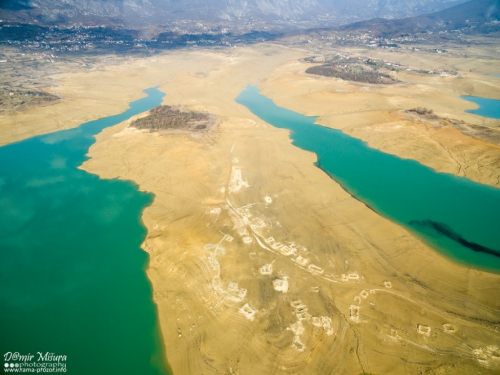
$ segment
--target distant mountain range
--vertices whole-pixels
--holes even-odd
[[[467,0],[0,0],[0,18],[22,21],[35,21],[45,24],[100,24],[121,23],[126,25],[155,24],[165,25],[169,22],[187,20],[205,22],[270,22],[293,23],[304,22],[305,26],[314,24],[339,25],[377,17],[390,18],[401,18],[440,10],[458,4],[463,3]]]
[[[466,3],[433,13],[409,18],[392,20],[379,18],[366,21],[358,22],[341,27],[340,29],[346,31],[369,31],[375,35],[390,37],[406,33],[410,34],[422,32],[448,30],[467,29],[479,33],[486,33],[496,31],[500,31],[500,0],[473,0]]]

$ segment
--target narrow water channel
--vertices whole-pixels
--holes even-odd
[[[351,194],[382,215],[405,227],[435,249],[454,260],[471,267],[500,273],[500,189],[476,183],[464,178],[437,172],[412,160],[404,159],[370,148],[365,142],[349,136],[338,130],[328,128],[315,124],[316,117],[308,117],[278,106],[270,99],[260,94],[256,86],[249,86],[235,99],[264,121],[276,127],[290,130],[290,136],[295,146],[316,154],[318,159],[316,165],[338,182]]]

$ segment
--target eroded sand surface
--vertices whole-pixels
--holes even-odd
[[[395,111],[415,107],[430,94],[429,104],[450,100],[454,115],[473,123],[472,115],[461,114],[467,103],[459,100],[459,93],[447,92],[445,83],[440,100],[435,98],[438,82],[422,82],[411,87],[369,87],[303,74],[307,66],[297,61],[304,53],[275,46],[260,45],[252,48],[219,51],[178,52],[154,59],[138,61],[99,72],[63,77],[69,97],[80,90],[89,98],[111,98],[95,113],[86,108],[85,115],[119,112],[141,89],[160,83],[160,89],[167,93],[163,103],[216,114],[221,121],[218,128],[197,137],[184,134],[163,135],[135,130],[127,122],[101,132],[83,168],[102,177],[134,180],[141,189],[155,194],[154,203],[144,211],[143,220],[149,231],[143,248],[151,255],[148,275],[151,280],[169,362],[175,374],[421,374],[494,374],[500,372],[500,276],[455,265],[418,241],[405,230],[369,210],[313,165],[316,157],[291,145],[287,131],[268,126],[233,100],[250,83],[258,84],[278,104],[305,114],[320,116],[320,124],[339,128],[387,152],[415,159],[440,171],[463,174],[472,179],[497,186],[498,182],[500,148],[462,135],[453,129],[434,129],[422,123],[413,123]],[[116,83],[112,91],[87,93],[93,81]],[[84,113],[73,115],[71,124],[79,122]]]

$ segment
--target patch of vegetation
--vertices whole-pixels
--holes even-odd
[[[152,109],[148,116],[133,121],[130,126],[140,129],[149,129],[150,131],[171,130],[179,130],[199,132],[208,130],[216,124],[217,120],[215,116],[208,113],[195,111],[184,111],[177,107],[165,105],[161,105]]]
[[[424,107],[418,107],[416,108],[415,108],[408,110],[408,112],[412,112],[425,117],[429,119],[438,119],[440,118],[436,115],[434,113],[432,109],[428,109]]]
[[[346,64],[342,65],[333,63],[334,64],[328,64],[307,68],[306,73],[338,78],[345,80],[373,84],[393,84],[399,82],[387,74],[379,73],[377,69],[367,68],[360,64]]]
[[[436,128],[440,128],[448,126],[452,126],[458,130],[463,134],[480,140],[495,144],[500,146],[500,130],[484,126],[466,123],[462,120],[441,117],[435,114],[432,109],[428,109],[424,107],[418,107],[406,111],[407,114],[412,115],[411,118],[415,118],[415,115],[419,120],[428,121]]]
[[[6,88],[0,88],[0,111],[15,111],[27,108],[52,104],[59,99],[59,97],[45,92],[32,90],[10,90]]]

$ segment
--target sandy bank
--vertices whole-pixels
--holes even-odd
[[[390,86],[361,84],[307,74],[303,73],[311,64],[291,61],[261,83],[262,93],[271,98],[279,105],[310,116],[318,116],[318,123],[324,126],[340,129],[344,132],[367,142],[372,147],[404,158],[413,159],[438,171],[463,176],[478,182],[500,187],[500,146],[466,136],[453,126],[437,127],[425,121],[416,121],[408,119],[402,112],[411,108],[424,107],[431,109],[439,116],[461,120],[471,124],[483,125],[498,129],[500,121],[466,113],[466,109],[474,108],[474,104],[461,99],[460,95],[468,95],[461,87],[472,87],[472,95],[496,98],[500,96],[500,86],[483,83],[488,79],[482,76],[479,82],[477,75],[449,77],[420,75],[403,72],[396,76],[405,83]],[[392,54],[392,62],[409,63],[398,54]]]
[[[500,369],[498,325],[500,303],[496,297],[500,276],[469,269],[451,262],[425,246],[400,227],[379,216],[351,196],[313,165],[314,156],[291,145],[287,132],[264,124],[233,100],[248,83],[260,81],[264,91],[280,104],[297,105],[294,109],[307,114],[324,108],[310,99],[310,95],[322,96],[316,80],[295,74],[301,67],[294,63],[299,54],[282,48],[258,46],[221,55],[208,53],[188,56],[197,69],[192,70],[180,59],[166,57],[160,61],[174,74],[160,86],[167,94],[164,102],[216,113],[222,121],[218,130],[196,139],[185,135],[163,136],[157,133],[136,132],[122,124],[105,130],[90,151],[91,158],[83,168],[104,178],[130,179],[155,195],[155,202],[143,213],[149,236],[143,246],[150,255],[149,276],[152,282],[169,361],[175,373],[291,374],[370,373],[391,374],[424,372],[453,374],[496,373]],[[120,82],[136,80],[136,71],[120,74]],[[361,114],[358,121],[366,126],[367,120]]]

